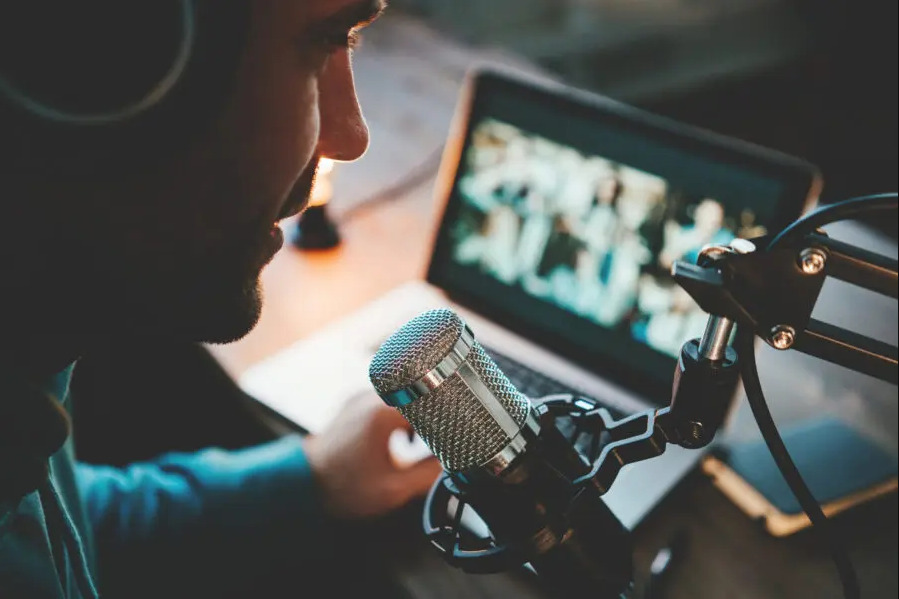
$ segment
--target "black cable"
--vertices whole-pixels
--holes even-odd
[[[818,228],[837,221],[853,219],[874,212],[890,210],[897,210],[897,192],[889,192],[858,197],[823,206],[813,211],[789,225],[773,238],[766,250],[770,251],[788,239],[808,234]]]
[[[431,179],[438,169],[443,154],[443,145],[432,151],[421,163],[411,169],[397,181],[390,185],[377,191],[366,198],[359,200],[336,217],[337,222],[341,224],[347,221],[358,212],[380,202],[397,199]]]
[[[754,338],[751,325],[738,326],[736,340],[737,352],[740,359],[742,381],[754,417],[764,440],[780,472],[816,531],[827,545],[841,581],[844,595],[847,599],[855,599],[860,597],[858,577],[848,556],[841,545],[839,536],[802,477],[783,442],[768,408],[759,378],[755,357]],[[859,197],[824,206],[795,221],[774,237],[766,249],[770,251],[788,240],[805,235],[821,227],[838,221],[852,219],[875,212],[895,210],[899,207],[899,195],[893,192]]]
[[[818,502],[808,487],[791,457],[779,433],[769,410],[760,382],[755,358],[754,337],[751,326],[738,326],[736,340],[737,352],[740,359],[742,380],[751,410],[764,440],[780,472],[816,531],[828,547],[840,578],[846,599],[858,599],[860,595],[858,577],[852,564],[842,546],[838,535],[832,524],[823,512]]]

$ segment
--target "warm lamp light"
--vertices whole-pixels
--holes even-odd
[[[310,198],[309,207],[321,206],[327,204],[333,194],[333,183],[331,179],[331,175],[334,169],[334,161],[329,159],[321,159],[316,170],[316,176]]]
[[[333,173],[335,162],[329,159],[321,159],[317,168],[315,181],[310,196],[308,207],[298,218],[295,226],[290,236],[291,243],[296,247],[302,249],[328,249],[337,246],[340,241],[336,227],[327,214],[326,207],[333,194]]]

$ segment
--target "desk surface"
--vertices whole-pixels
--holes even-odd
[[[424,274],[438,208],[431,197],[433,178],[394,198],[368,207],[355,205],[370,194],[391,185],[439,151],[448,130],[459,86],[468,65],[484,59],[529,68],[501,52],[473,51],[447,41],[426,28],[399,15],[390,15],[372,28],[356,58],[359,95],[371,128],[372,144],[368,154],[356,163],[339,166],[335,176],[336,197],[329,208],[339,224],[343,242],[336,250],[302,253],[287,245],[262,275],[266,303],[259,326],[247,337],[234,344],[209,348],[230,374],[237,377],[250,366],[354,310],[397,285]],[[786,539],[772,539],[734,507],[698,472],[684,481],[635,533],[635,562],[638,586],[644,577],[653,555],[677,529],[688,531],[691,549],[672,576],[671,598],[719,598],[840,597],[839,586],[828,556],[807,531]],[[415,598],[506,597],[536,598],[545,596],[514,575],[469,576],[446,566],[414,531],[402,544],[392,548],[391,568],[406,591]],[[862,582],[865,597],[897,597],[897,525],[895,494],[837,519]],[[418,527],[416,516],[403,521],[413,529]]]

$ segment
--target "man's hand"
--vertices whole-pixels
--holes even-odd
[[[397,464],[391,456],[388,445],[390,435],[398,429],[411,432],[411,426],[396,410],[385,405],[373,393],[352,399],[326,430],[319,434],[307,437],[304,442],[304,447],[316,477],[323,506],[328,513],[338,518],[360,518],[377,516],[400,507],[412,499],[425,494],[441,472],[441,466],[435,457],[429,457],[406,467]]]

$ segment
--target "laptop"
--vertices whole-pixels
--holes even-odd
[[[821,183],[817,168],[802,160],[680,124],[560,83],[497,68],[480,68],[470,73],[463,86],[434,192],[444,208],[436,233],[426,277],[398,287],[346,317],[247,370],[237,382],[249,394],[287,420],[313,433],[325,427],[351,396],[374,393],[368,378],[368,364],[382,342],[406,321],[431,308],[448,307],[460,314],[484,348],[519,389],[535,401],[551,393],[570,393],[591,397],[619,417],[668,405],[676,357],[684,341],[702,334],[708,317],[670,278],[671,263],[678,259],[694,260],[701,247],[776,231],[797,218],[818,193]],[[700,460],[704,452],[671,446],[661,457],[625,467],[604,499],[624,525],[633,529]],[[400,434],[391,439],[391,450],[399,460],[414,460],[428,454],[423,442]]]

